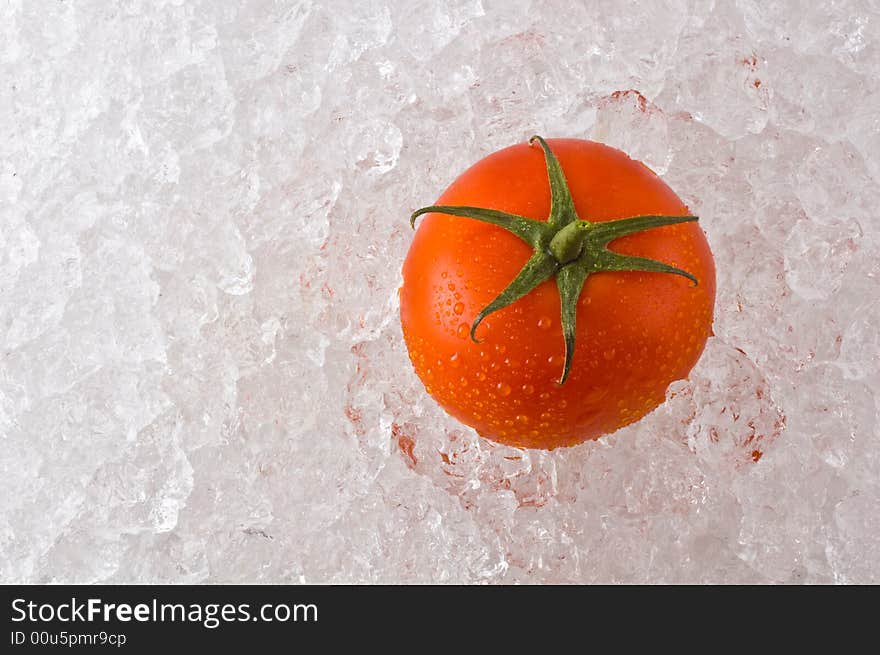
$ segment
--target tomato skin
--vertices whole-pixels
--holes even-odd
[[[477,314],[497,296],[518,273],[534,250],[505,229],[466,218],[428,213],[421,221],[404,264],[400,300],[401,322],[411,361],[426,390],[448,413],[490,439],[514,446],[550,449],[600,437],[641,418],[663,401],[670,382],[686,377],[699,358],[711,330],[715,292],[715,268],[710,248],[697,222],[670,225],[623,237],[609,244],[610,251],[656,259],[688,271],[700,280],[697,288],[681,276],[636,271],[595,273],[588,278],[578,303],[576,343],[571,372],[564,385],[558,385],[564,354],[558,290],[552,279],[508,307],[488,316],[476,330],[477,344],[470,340],[469,329]],[[650,169],[618,150],[594,142],[572,139],[549,139],[549,144],[561,164],[580,219],[597,222],[648,214],[687,215],[687,207]],[[542,150],[521,143],[489,155],[464,172],[434,204],[493,208],[539,220],[548,219],[551,197]]]

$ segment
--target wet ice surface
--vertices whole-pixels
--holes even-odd
[[[672,1],[625,7],[616,2],[556,3],[482,1],[366,3],[12,2],[0,6],[0,446],[0,580],[50,582],[880,582],[880,436],[878,430],[880,271],[876,209],[880,204],[880,23],[876,3],[853,1],[822,9],[811,3]],[[408,212],[431,201],[470,162],[533,134],[601,139],[647,162],[691,205],[714,248],[718,270],[716,333],[690,379],[672,385],[669,401],[639,423],[598,442],[549,453],[494,446],[449,418],[428,398],[408,363],[398,321],[399,268],[409,243]]]

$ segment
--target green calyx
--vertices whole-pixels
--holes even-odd
[[[411,226],[415,228],[415,221],[421,214],[436,213],[469,218],[502,227],[533,247],[534,252],[518,274],[493,301],[479,312],[471,327],[470,336],[476,342],[475,332],[480,323],[489,315],[519,300],[545,281],[555,276],[561,303],[561,322],[565,348],[563,371],[558,384],[564,384],[569,375],[574,351],[577,304],[587,278],[594,273],[605,271],[643,271],[675,274],[687,278],[697,285],[698,279],[686,271],[656,260],[619,254],[608,249],[609,243],[621,237],[658,227],[699,220],[696,216],[643,215],[613,221],[592,223],[579,218],[561,166],[545,140],[538,135],[529,140],[530,145],[538,142],[544,151],[551,193],[550,215],[545,222],[491,209],[462,206],[430,206],[419,209],[411,215]]]

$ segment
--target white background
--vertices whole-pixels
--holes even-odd
[[[406,2],[204,2],[2,0],[0,18],[0,582],[877,582],[880,578],[880,441],[878,422],[880,136],[880,10],[876,2],[648,1],[635,3],[474,0]],[[715,333],[690,380],[673,384],[670,400],[643,421],[595,443],[550,453],[497,447],[445,416],[424,393],[405,354],[396,310],[400,266],[410,241],[408,212],[433,201],[455,176],[482,156],[535,134],[600,139],[648,163],[698,213],[716,257],[719,284]]]

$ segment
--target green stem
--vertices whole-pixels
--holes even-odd
[[[585,242],[588,236],[591,225],[584,221],[577,220],[568,224],[556,233],[551,240],[548,247],[549,251],[560,265],[564,265],[575,260],[580,257],[583,251]]]
[[[687,278],[697,285],[698,279],[690,273],[660,261],[616,253],[607,249],[608,244],[620,237],[660,227],[699,220],[696,216],[645,215],[595,223],[579,219],[561,165],[544,139],[535,135],[529,143],[537,141],[543,149],[551,194],[551,210],[546,222],[485,208],[453,206],[429,206],[412,213],[411,222],[413,226],[417,217],[428,212],[457,216],[493,224],[517,236],[534,248],[534,253],[520,272],[497,297],[478,314],[471,327],[471,338],[475,340],[474,334],[477,327],[486,316],[515,302],[532,291],[545,281],[555,276],[560,297],[562,330],[565,356],[559,385],[564,384],[570,373],[575,347],[577,307],[586,279],[593,273],[607,271],[640,271],[679,275]]]

